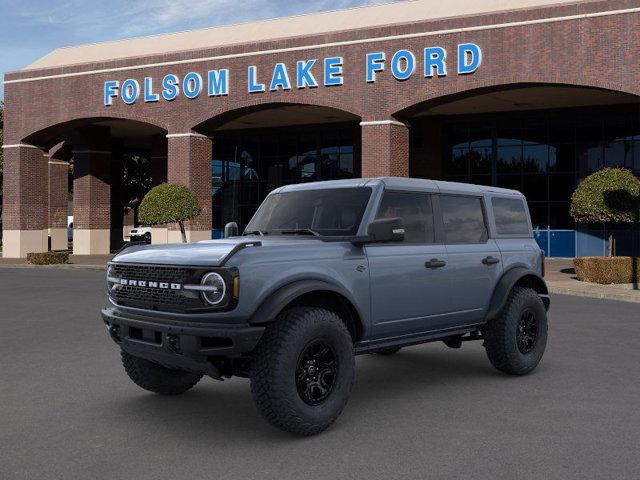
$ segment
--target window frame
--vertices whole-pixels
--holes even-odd
[[[534,234],[529,205],[525,197],[523,196],[493,194],[487,197],[487,203],[490,204],[491,210],[491,219],[493,235],[492,236],[497,239],[530,239],[534,238]],[[493,199],[495,198],[500,199],[515,200],[521,201],[525,209],[526,218],[529,231],[528,235],[520,234],[499,234],[493,205]],[[550,202],[539,202],[549,205]]]
[[[492,234],[490,230],[489,219],[487,212],[487,206],[485,200],[485,196],[481,193],[477,194],[459,193],[442,193],[438,195],[439,199],[440,221],[442,228],[442,234],[443,242],[447,245],[486,245],[492,237]],[[440,203],[440,198],[445,197],[460,197],[478,199],[480,203],[485,233],[483,242],[449,242],[447,239],[447,234],[444,219],[444,209]]]
[[[429,197],[433,224],[433,242],[408,242],[404,240],[396,242],[389,242],[388,245],[401,246],[422,246],[443,245],[442,236],[440,227],[442,222],[439,213],[439,203],[438,194],[434,192],[415,190],[409,190],[390,188],[384,188],[379,200],[374,214],[372,220],[378,219],[378,215],[383,204],[385,195],[389,193],[393,194],[410,195],[422,195]]]

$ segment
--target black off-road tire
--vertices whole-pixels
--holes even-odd
[[[385,347],[387,348],[382,348],[374,352],[376,355],[389,356],[393,355],[399,352],[402,348],[403,347]]]
[[[521,375],[529,373],[537,366],[543,355],[546,345],[548,328],[546,310],[542,301],[539,296],[534,290],[529,288],[515,287],[511,292],[507,301],[500,315],[487,323],[483,330],[486,353],[493,366],[500,371],[513,375]],[[535,331],[534,340],[530,340],[531,335],[520,335],[526,330]],[[532,318],[536,329],[522,328],[525,324],[531,324]]]
[[[336,314],[322,308],[296,307],[281,313],[275,321],[268,326],[255,351],[250,375],[252,395],[258,410],[265,419],[274,426],[285,431],[306,436],[318,434],[328,428],[338,417],[348,401],[355,378],[355,359],[352,339],[346,326]],[[308,352],[313,352],[316,347],[323,350],[328,346],[330,358],[336,362],[320,362],[317,372],[325,372],[320,380],[332,380],[321,384],[326,396],[317,404],[309,403],[301,386],[308,385],[307,370],[300,367],[307,364]],[[325,365],[335,365],[335,375],[325,375],[332,368]],[[330,382],[332,388],[323,388]]]
[[[145,359],[140,358],[121,351],[122,361],[125,370],[129,377],[135,384],[144,389],[162,395],[176,395],[181,394],[187,391],[197,384],[202,377],[201,374],[169,369]]]

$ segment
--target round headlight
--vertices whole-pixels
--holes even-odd
[[[222,302],[225,296],[226,290],[226,285],[222,276],[214,272],[210,272],[202,277],[201,285],[204,287],[201,293],[204,300],[211,305],[216,305]]]

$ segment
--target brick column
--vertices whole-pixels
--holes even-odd
[[[360,123],[362,131],[362,178],[386,176],[409,176],[409,130],[406,125],[395,120],[385,120],[383,121],[364,121]]]
[[[25,144],[3,145],[4,162],[3,183],[3,242],[2,257],[7,258],[24,258],[29,253],[47,252],[48,248],[47,228],[48,220],[48,155],[38,147]]]
[[[212,183],[211,173],[212,143],[211,138],[195,133],[171,134],[167,135],[168,143],[168,183],[180,184],[189,188],[196,196],[202,209],[202,214],[186,224],[187,241],[192,242],[211,238],[212,218],[212,199],[211,195]],[[168,232],[168,242],[182,242],[178,225],[170,225]]]
[[[165,135],[157,135],[152,138],[151,157],[150,155],[151,166],[152,188],[163,183],[167,182],[168,158],[167,150],[168,146],[168,140]],[[152,226],[152,244],[164,244],[168,243],[168,227],[165,225]]]
[[[80,255],[101,255],[110,253],[111,207],[111,167],[112,153],[109,138],[109,130],[96,127],[92,127],[80,131],[74,143],[73,157],[74,161],[74,189],[73,206],[74,216],[73,253]]]
[[[68,250],[67,225],[68,182],[69,163],[50,157],[48,164],[48,177],[49,217],[48,224],[51,241],[51,250]]]

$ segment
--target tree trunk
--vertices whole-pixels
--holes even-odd
[[[180,228],[182,238],[182,242],[187,244],[187,240],[184,225],[182,221],[179,221],[178,224]]]
[[[608,244],[608,255],[609,257],[613,257],[614,255],[614,238],[612,234],[609,235]]]

